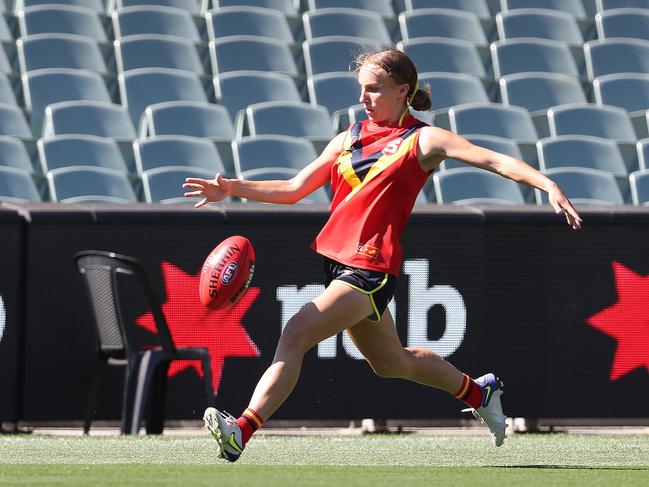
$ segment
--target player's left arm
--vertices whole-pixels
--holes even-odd
[[[571,203],[555,182],[534,168],[524,162],[513,157],[474,145],[462,137],[449,131],[436,127],[423,127],[419,139],[419,157],[423,169],[431,170],[442,160],[448,158],[457,159],[473,166],[493,172],[511,180],[534,187],[547,192],[549,201],[557,214],[563,213],[568,224],[574,229],[580,229],[583,221]]]

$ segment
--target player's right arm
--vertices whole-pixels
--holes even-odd
[[[204,198],[193,206],[198,208],[208,203],[220,201],[229,196],[235,196],[262,202],[281,204],[294,204],[328,182],[330,178],[331,166],[340,154],[347,132],[343,132],[332,139],[320,155],[290,180],[277,180],[255,181],[223,178],[218,172],[213,180],[207,180],[199,178],[186,178],[183,188],[190,190],[183,195],[186,197],[200,197]]]

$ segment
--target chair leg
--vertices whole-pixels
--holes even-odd
[[[138,434],[146,401],[153,376],[161,361],[169,360],[166,356],[153,350],[148,350],[138,355],[137,361],[134,361],[134,365],[130,372],[128,394],[125,407],[126,415],[123,419],[123,433],[128,434]]]
[[[83,430],[85,436],[89,434],[90,427],[94,413],[99,387],[106,362],[105,358],[101,355],[97,355],[92,377],[87,401],[85,418],[84,419],[84,425]]]
[[[133,357],[129,357],[128,363],[126,367],[122,406],[122,415],[121,434],[132,434],[133,426],[132,422],[133,418],[133,409],[135,393],[137,383],[137,379],[141,357],[138,354]]]
[[[148,412],[147,416],[146,429],[147,434],[162,434],[164,427],[166,399],[167,374],[169,366],[169,362],[161,362],[156,368],[151,383],[147,401],[147,408]]]

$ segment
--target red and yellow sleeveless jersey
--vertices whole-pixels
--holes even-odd
[[[353,124],[350,128],[351,144],[338,157],[332,166],[331,177],[333,196],[329,219],[311,246],[316,252],[346,265],[398,275],[403,255],[400,239],[417,197],[429,174],[421,169],[418,159],[418,141],[420,129],[426,125],[408,114],[400,127],[380,126],[367,120]]]

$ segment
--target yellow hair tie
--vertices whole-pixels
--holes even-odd
[[[408,104],[409,106],[411,105],[413,101],[417,91],[420,89],[420,85],[418,79],[415,86],[415,87],[411,95],[408,100]]]
[[[408,112],[408,107],[411,106],[412,102],[414,99],[416,92],[420,89],[420,85],[418,79],[415,86],[415,87],[412,93],[407,99],[407,106],[400,118],[398,124],[399,127],[401,127],[404,118]]]

